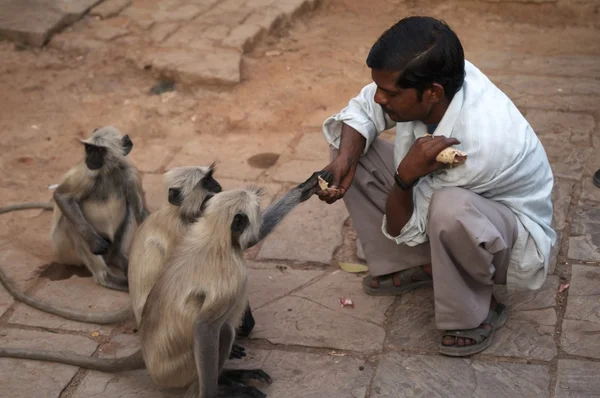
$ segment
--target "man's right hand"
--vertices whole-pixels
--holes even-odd
[[[329,204],[335,203],[337,200],[342,199],[346,192],[350,187],[354,178],[358,164],[347,157],[343,155],[338,155],[330,164],[323,169],[332,173],[333,177],[333,183],[328,186],[336,190],[318,190],[316,193],[320,200],[324,201]]]

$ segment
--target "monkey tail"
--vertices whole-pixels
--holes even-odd
[[[133,317],[133,309],[129,306],[112,312],[96,313],[91,313],[58,307],[45,301],[34,298],[19,290],[13,281],[4,272],[0,267],[0,282],[13,297],[22,302],[30,306],[39,310],[71,320],[82,322],[98,324],[111,324],[121,322],[129,319]]]
[[[24,202],[26,203],[21,203],[4,206],[0,207],[0,214],[6,213],[19,210],[37,209],[52,210],[54,206],[52,202]]]
[[[115,372],[131,370],[144,369],[145,365],[141,350],[139,349],[134,353],[128,356],[117,358],[103,358],[91,357],[65,352],[55,351],[57,352],[22,348],[12,348],[0,347],[0,357],[4,357],[24,359],[59,363],[64,364],[71,365],[88,369],[106,372]]]

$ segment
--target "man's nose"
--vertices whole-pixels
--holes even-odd
[[[374,97],[374,101],[378,104],[380,105],[384,105],[387,104],[387,99],[385,95],[383,94],[378,90],[377,90]]]

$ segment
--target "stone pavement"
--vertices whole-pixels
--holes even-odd
[[[285,27],[296,17],[317,8],[321,0],[87,0],[73,2],[66,0],[35,0],[33,4],[19,0],[0,0],[0,36],[34,46],[40,46],[48,42],[51,47],[83,53],[91,51],[110,51],[122,54],[139,66],[153,71],[157,76],[173,79],[185,84],[236,84],[242,80],[242,55],[253,48],[260,39]],[[53,34],[66,27],[60,34]],[[68,26],[79,19],[73,26]]]
[[[510,308],[508,324],[496,333],[490,349],[469,359],[454,359],[437,355],[436,346],[441,334],[434,327],[432,289],[424,289],[399,297],[372,297],[361,292],[361,276],[340,270],[339,261],[362,262],[355,231],[342,202],[328,207],[314,198],[297,208],[268,239],[247,253],[250,268],[249,293],[257,324],[250,338],[241,341],[248,353],[247,359],[228,361],[231,366],[261,367],[273,377],[273,385],[261,388],[271,397],[303,398],[430,397],[600,397],[600,190],[591,183],[591,174],[600,167],[600,56],[525,56],[496,52],[469,53],[466,57],[479,66],[516,102],[544,143],[556,177],[554,223],[560,239],[553,252],[552,273],[540,291],[510,295],[497,286],[496,296]],[[167,168],[208,159],[220,161],[217,176],[225,189],[256,183],[267,188],[266,203],[327,162],[328,150],[317,128],[292,139],[265,141],[252,136],[228,135],[220,143],[204,137],[201,143],[188,142],[184,148],[158,140],[145,148],[143,158],[133,149],[132,160],[141,169],[151,211],[166,201],[160,174]],[[53,259],[40,254],[48,245],[49,213],[20,214],[38,239],[27,247],[8,240],[0,240],[0,265],[24,290],[63,306],[92,311],[119,309],[127,303],[127,295],[98,287],[86,273],[47,264]],[[134,324],[101,326],[68,321],[32,309],[16,301],[0,287],[0,345],[69,351],[100,357],[125,356],[137,347]],[[110,374],[43,362],[0,359],[1,372],[0,397],[35,397],[181,397],[182,391],[156,389],[144,370]],[[91,11],[90,17],[54,38],[56,47],[74,46],[78,49],[121,45],[178,25],[150,50],[160,49],[165,42],[187,43],[195,23],[180,21],[197,14],[193,22],[219,10],[226,1],[204,13],[188,10],[175,17],[160,6],[177,2],[106,1]],[[164,102],[164,112],[186,105],[182,95]],[[339,297],[352,298],[355,308],[339,306]],[[216,2],[187,1],[199,8]],[[223,45],[225,27],[214,31]],[[220,151],[210,151],[216,145],[229,147],[228,152]],[[236,2],[241,8],[259,1]],[[143,14],[143,5],[155,11]]]

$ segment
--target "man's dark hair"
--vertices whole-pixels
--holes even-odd
[[[420,102],[424,90],[431,87],[433,83],[437,83],[444,87],[445,94],[450,101],[463,84],[465,72],[465,65],[463,48],[457,36],[445,22],[429,17],[413,16],[402,19],[383,33],[372,47],[367,58],[367,64],[369,68],[391,71],[400,71],[401,73],[396,83],[399,88],[413,88],[417,90]]]

